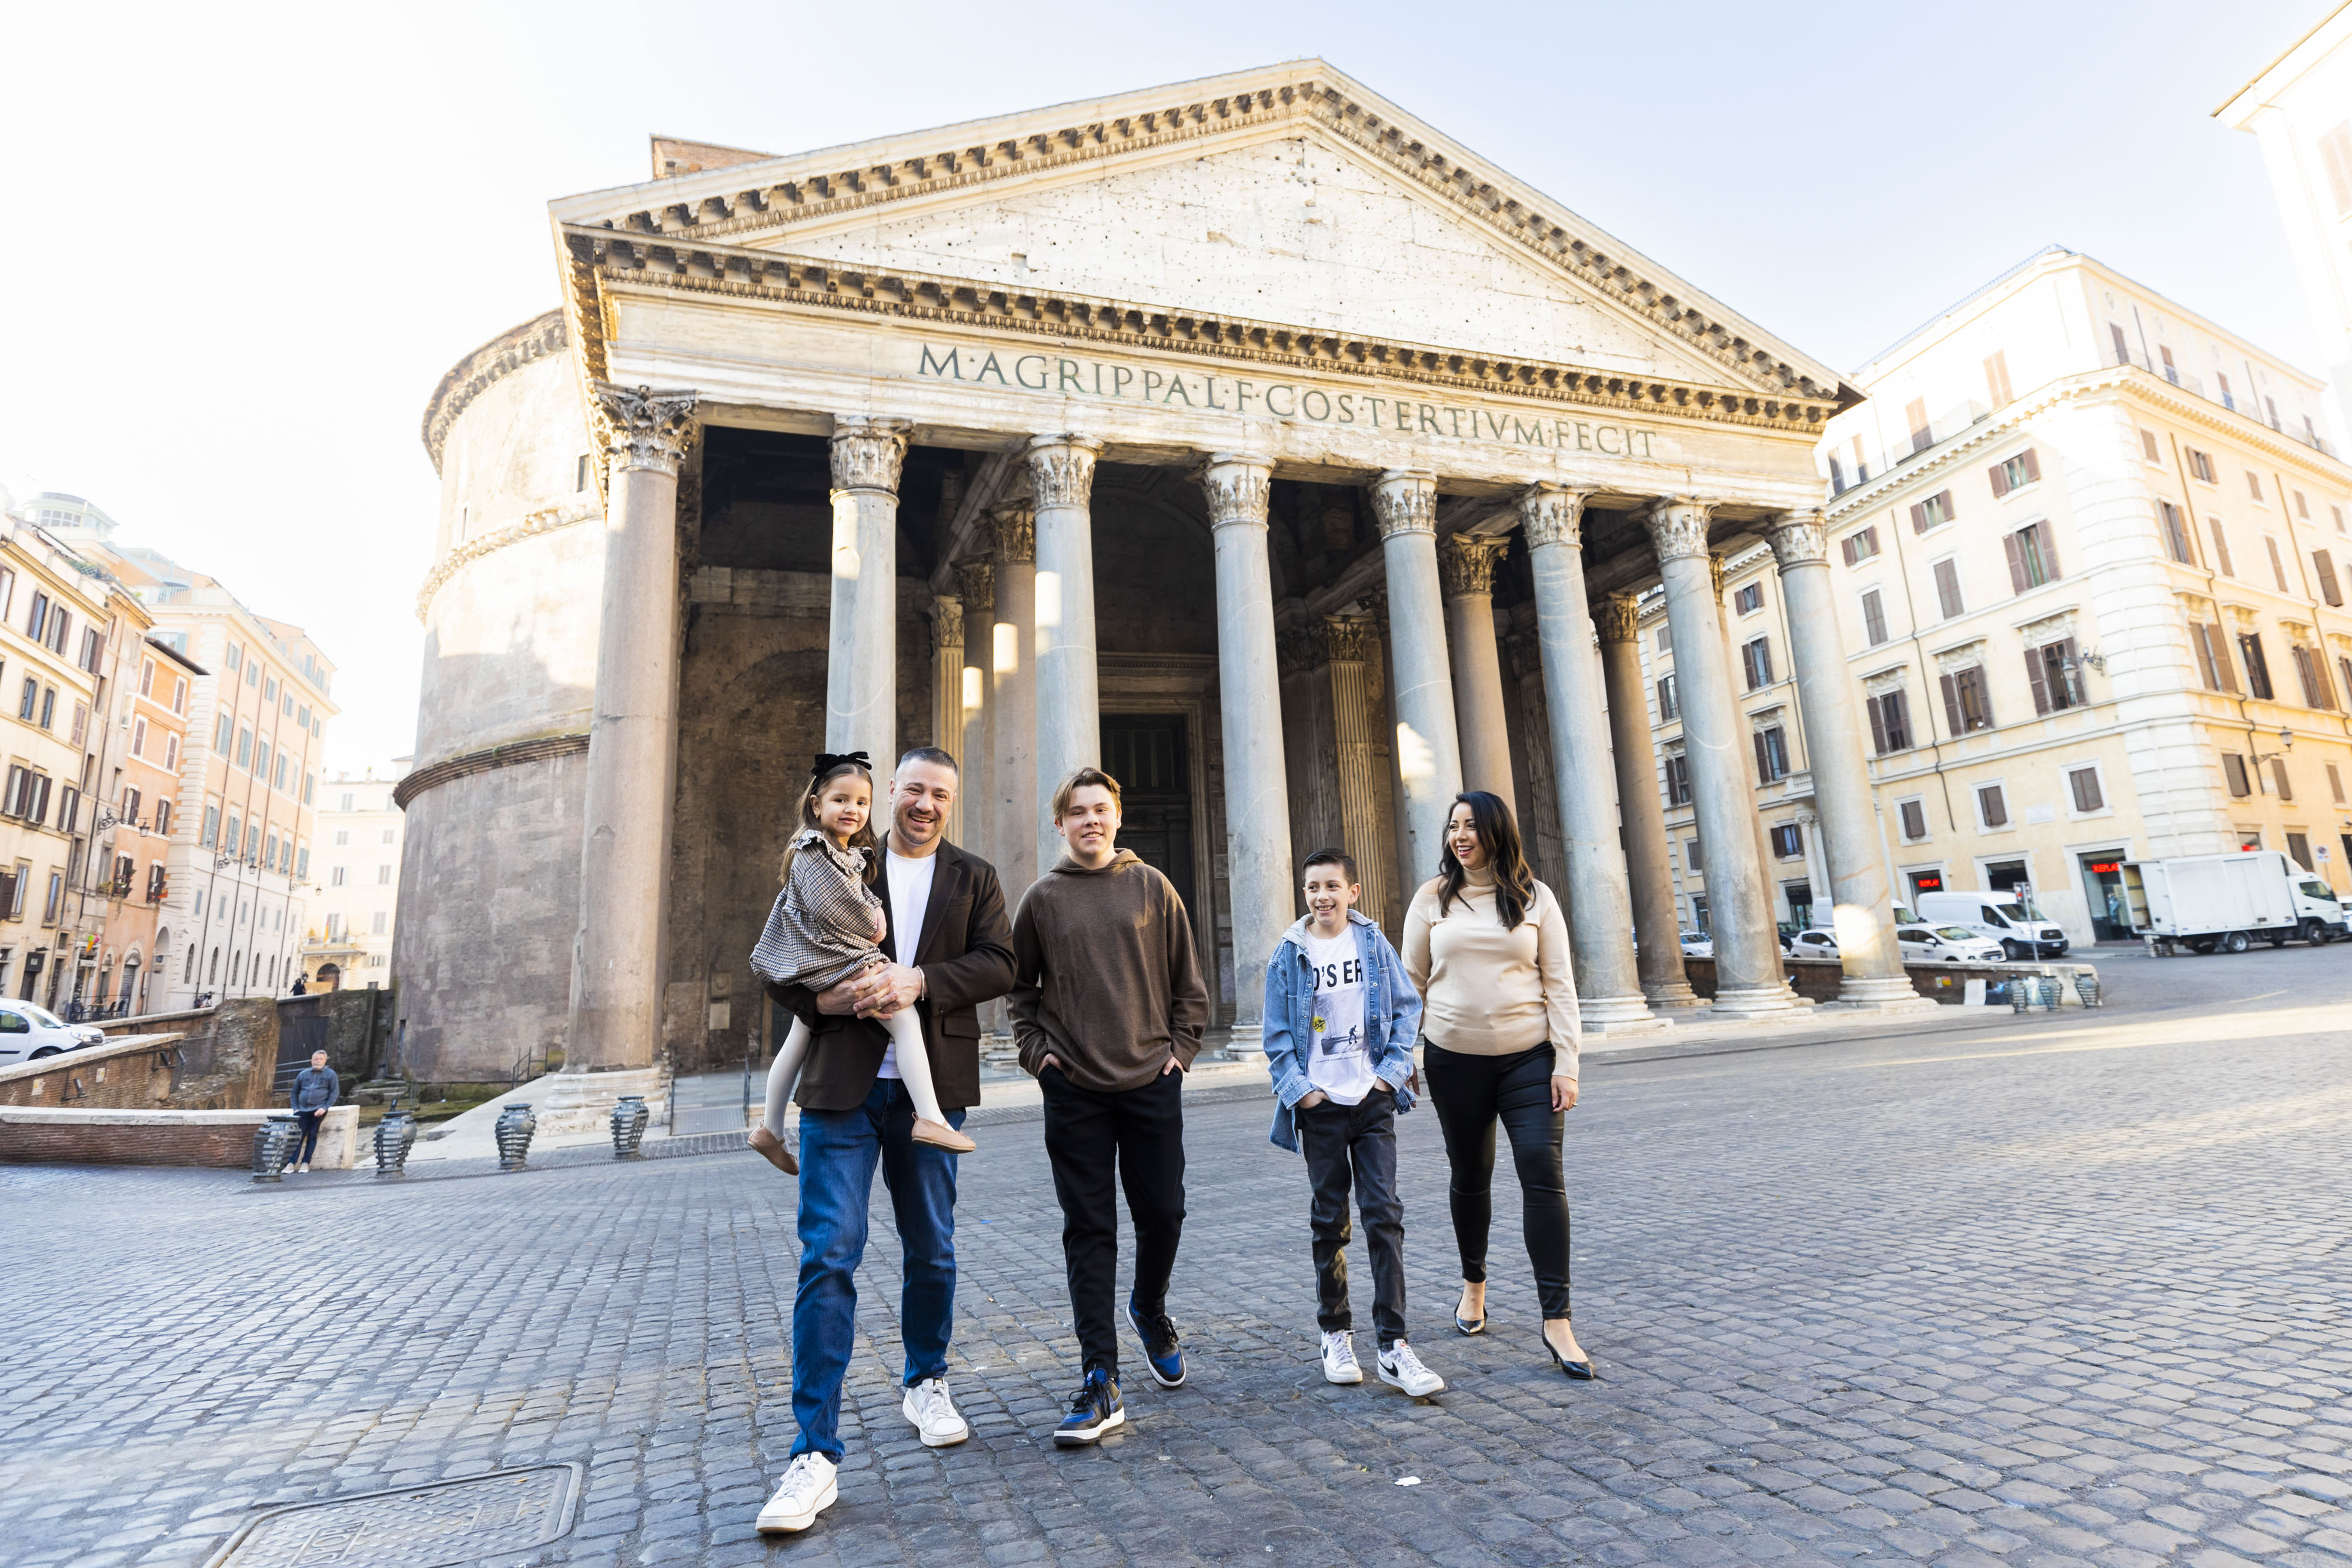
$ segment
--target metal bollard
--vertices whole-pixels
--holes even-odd
[[[412,1113],[402,1110],[396,1097],[387,1108],[375,1131],[373,1146],[378,1177],[397,1177],[404,1175],[404,1163],[417,1136],[417,1124]]]
[[[529,1146],[536,1126],[536,1120],[529,1103],[511,1103],[500,1112],[494,1127],[494,1135],[499,1156],[499,1169],[509,1172],[524,1168]]]
[[[257,1182],[282,1182],[283,1173],[299,1135],[294,1116],[290,1114],[272,1114],[256,1130],[252,1157],[252,1179]]]

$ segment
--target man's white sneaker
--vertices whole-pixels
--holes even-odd
[[[1362,1374],[1353,1349],[1351,1333],[1343,1331],[1323,1333],[1321,1345],[1321,1364],[1327,1382],[1336,1385],[1357,1385],[1362,1382]]]
[[[1444,1379],[1424,1366],[1406,1342],[1400,1338],[1388,1348],[1378,1353],[1377,1364],[1381,1380],[1415,1397],[1424,1397],[1443,1391],[1446,1385]]]
[[[950,1446],[963,1442],[970,1437],[969,1426],[954,1406],[945,1378],[931,1378],[908,1387],[902,1404],[902,1413],[917,1428],[923,1445],[935,1448]]]
[[[794,1457],[776,1491],[757,1517],[756,1529],[761,1532],[795,1532],[808,1529],[819,1513],[837,1500],[836,1464],[826,1456],[812,1451]]]

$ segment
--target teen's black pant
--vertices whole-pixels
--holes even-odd
[[[1136,1270],[1133,1293],[1138,1308],[1147,1318],[1162,1312],[1185,1214],[1181,1071],[1164,1073],[1142,1088],[1114,1092],[1092,1091],[1074,1084],[1055,1066],[1041,1071],[1045,1144],[1065,1221],[1063,1234],[1069,1295],[1085,1368],[1118,1375],[1117,1216],[1114,1177],[1124,1190],[1136,1234]]]
[[[1345,1249],[1351,1235],[1349,1206],[1351,1177],[1356,1204],[1361,1211],[1373,1280],[1373,1316],[1378,1343],[1384,1349],[1405,1335],[1402,1205],[1396,1191],[1395,1103],[1389,1091],[1376,1089],[1354,1107],[1329,1101],[1295,1112],[1311,1184],[1310,1219],[1318,1290],[1318,1327],[1327,1333],[1353,1328]]]
[[[1562,1151],[1565,1113],[1551,1110],[1549,1082],[1554,1048],[1549,1042],[1522,1052],[1499,1058],[1448,1051],[1432,1043],[1425,1048],[1423,1069],[1449,1157],[1451,1209],[1465,1281],[1486,1281],[1487,1240],[1492,1215],[1491,1187],[1498,1120],[1508,1141],[1523,1198],[1525,1240],[1545,1319],[1570,1317],[1570,1212],[1565,1189]]]

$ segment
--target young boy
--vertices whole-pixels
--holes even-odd
[[[1372,1264],[1379,1375],[1416,1398],[1444,1390],[1444,1381],[1422,1364],[1405,1339],[1402,1205],[1397,1194],[1394,1117],[1412,1107],[1413,1045],[1422,1008],[1397,954],[1377,925],[1353,909],[1361,894],[1352,857],[1333,849],[1308,855],[1303,872],[1307,915],[1288,929],[1269,962],[1265,982],[1264,1043],[1278,1103],[1270,1141],[1296,1152],[1303,1142],[1311,1186],[1310,1218],[1318,1287],[1322,1366],[1328,1382],[1350,1385],[1363,1381],[1353,1346],[1345,1249],[1350,1234],[1349,1198],[1352,1182]]]

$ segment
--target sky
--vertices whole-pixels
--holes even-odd
[[[429,564],[438,484],[417,432],[439,375],[476,345],[558,303],[548,201],[647,177],[651,132],[784,153],[1317,55],[1811,355],[1849,370],[2046,243],[2082,250],[2311,371],[2321,367],[2255,141],[2210,113],[2333,6],[2333,0],[1770,6],[1698,0],[1675,5],[1290,5],[1274,0],[1008,11],[908,0],[887,6],[405,1],[392,6],[10,5],[0,17],[10,152],[0,172],[0,486],[83,495],[121,522],[117,542],[148,545],[220,579],[257,612],[305,626],[338,665],[328,767],[381,766],[413,745],[422,642],[415,596]]]

